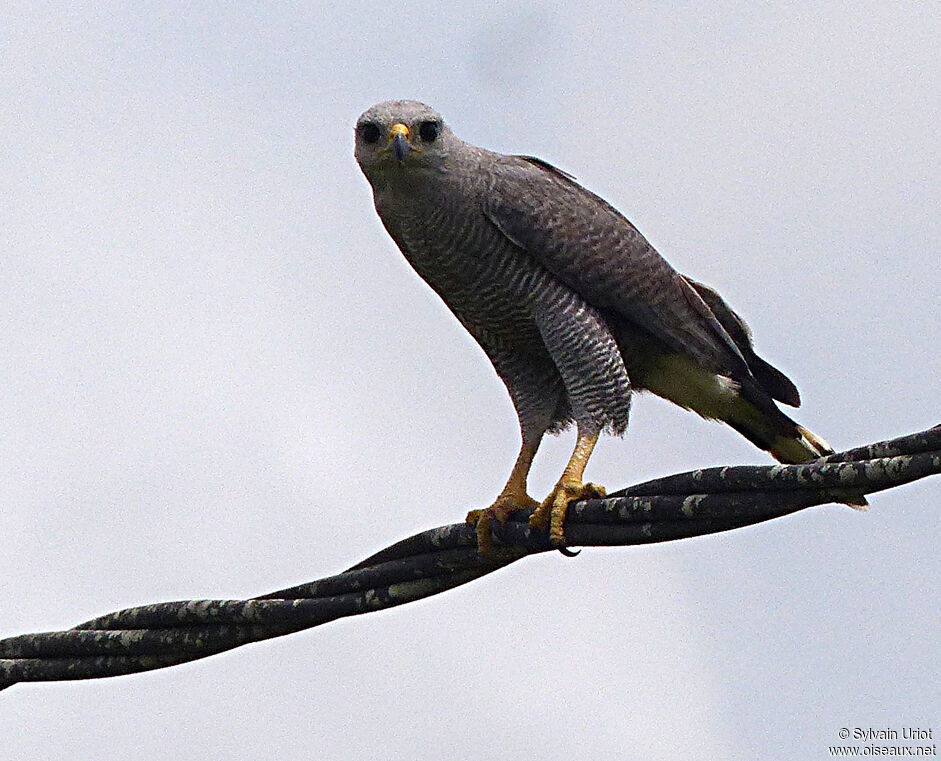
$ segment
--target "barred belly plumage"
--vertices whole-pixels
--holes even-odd
[[[548,274],[521,251],[516,250],[498,232],[482,226],[467,223],[466,216],[449,214],[443,210],[438,210],[425,220],[407,220],[401,231],[406,257],[419,274],[444,300],[466,326],[484,330],[489,334],[512,340],[514,332],[523,329],[524,335],[536,327],[532,319],[532,305],[539,292],[545,287]]]

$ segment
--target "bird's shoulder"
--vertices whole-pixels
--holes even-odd
[[[543,159],[531,155],[490,153],[487,169],[490,181],[490,199],[492,203],[502,205],[523,203],[538,206],[563,206],[581,216],[591,212],[603,215],[611,223],[636,232],[636,228],[612,205],[579,183],[574,175]]]

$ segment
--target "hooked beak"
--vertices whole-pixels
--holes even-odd
[[[410,141],[410,130],[405,124],[397,123],[391,127],[389,134],[389,143],[393,153],[401,164],[412,149]]]

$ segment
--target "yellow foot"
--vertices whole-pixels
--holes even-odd
[[[491,526],[491,520],[496,519],[502,523],[506,521],[510,514],[518,510],[528,510],[540,507],[539,503],[527,494],[501,494],[489,508],[471,511],[467,514],[466,522],[475,526],[478,540],[478,548],[481,555],[488,555],[493,549]]]
[[[605,489],[598,485],[590,483],[583,483],[578,480],[563,480],[558,483],[549,495],[539,506],[530,518],[530,526],[540,529],[545,529],[548,524],[550,541],[555,545],[564,545],[564,536],[563,525],[568,507],[571,502],[586,499],[603,498],[606,494]]]

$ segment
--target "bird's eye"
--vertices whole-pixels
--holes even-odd
[[[419,127],[419,135],[424,142],[433,142],[437,139],[440,129],[439,124],[433,121],[423,121]]]
[[[379,141],[381,134],[380,128],[374,123],[369,122],[359,126],[359,133],[364,142],[369,144],[373,144]]]

